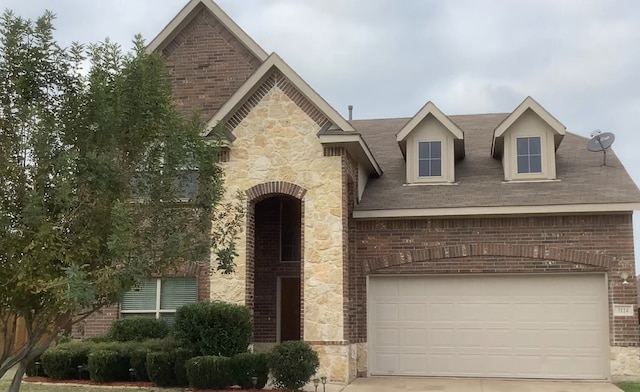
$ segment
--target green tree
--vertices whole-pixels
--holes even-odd
[[[17,371],[10,390],[18,392],[26,364],[44,351],[59,334],[97,310],[114,303],[141,278],[173,268],[184,263],[208,261],[212,248],[218,257],[217,269],[227,274],[233,270],[234,242],[243,213],[242,202],[222,203],[223,172],[216,162],[221,138],[202,138],[202,122],[184,119],[175,108],[172,100],[171,79],[160,55],[147,52],[141,37],[135,37],[133,52],[126,53],[109,41],[85,48],[77,43],[63,49],[53,38],[53,14],[46,13],[35,21],[22,19],[7,11],[0,22],[0,330],[0,377],[17,364]],[[17,345],[15,335],[21,322],[26,326],[26,343]]]

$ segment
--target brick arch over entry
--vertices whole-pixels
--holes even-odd
[[[430,248],[393,253],[364,261],[362,266],[365,273],[372,272],[380,269],[407,264],[448,259],[456,259],[470,257],[509,257],[566,262],[576,264],[586,265],[604,270],[615,261],[615,257],[591,252],[553,247],[542,245],[515,245],[488,243],[465,243],[456,245]]]
[[[256,202],[275,194],[288,195],[296,198],[302,200],[307,191],[307,190],[295,184],[282,181],[275,181],[271,182],[268,182],[256,185],[245,191],[249,202]]]

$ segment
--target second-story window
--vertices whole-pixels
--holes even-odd
[[[428,142],[418,142],[418,177],[438,177],[442,176],[442,141],[430,141]]]
[[[541,137],[519,137],[517,140],[517,169],[518,173],[542,173],[541,141]]]

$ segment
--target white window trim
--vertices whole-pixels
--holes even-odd
[[[518,176],[539,175],[545,172],[545,165],[544,158],[545,160],[544,148],[545,146],[543,144],[544,140],[542,136],[515,136],[515,147],[514,151],[515,155],[515,171]],[[530,140],[533,138],[538,138],[540,141],[540,165],[541,170],[538,172],[520,172],[518,164],[519,164],[518,159],[518,139],[527,139],[529,144],[529,151],[530,149]],[[531,158],[530,152],[527,156]]]
[[[415,141],[413,149],[415,155],[412,163],[415,171],[413,177],[415,183],[443,183],[446,177],[444,172],[449,169],[446,166],[445,159],[448,159],[446,140],[440,139],[420,139]],[[440,142],[441,155],[440,159],[441,169],[441,176],[420,176],[419,166],[420,162],[419,147],[421,143],[432,143],[435,142]]]
[[[523,132],[518,134],[510,133],[508,136],[510,140],[505,145],[505,154],[503,157],[503,164],[507,165],[505,173],[509,174],[510,178],[506,178],[506,182],[531,181],[542,181],[555,180],[549,168],[549,155],[548,136],[546,132]],[[536,173],[518,173],[517,139],[521,138],[532,138],[539,137],[541,146],[541,171]]]
[[[175,314],[177,311],[177,309],[161,309],[161,296],[162,282],[163,278],[151,278],[156,280],[156,288],[155,309],[141,310],[123,310],[121,302],[119,305],[119,310],[120,314],[154,314],[156,319],[160,319],[162,314]],[[197,286],[196,288],[196,297],[197,295]]]

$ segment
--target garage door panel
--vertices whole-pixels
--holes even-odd
[[[369,293],[371,355],[370,374],[453,376],[606,379],[608,375],[608,310],[604,275],[530,275],[524,276],[394,277],[371,277]]]

